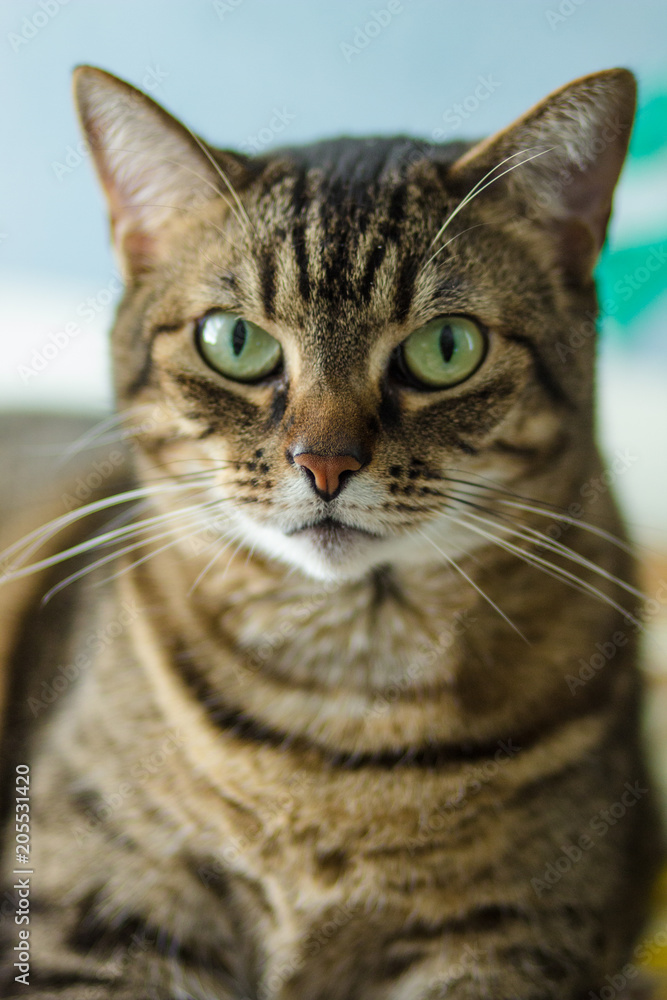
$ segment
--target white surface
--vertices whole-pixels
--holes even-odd
[[[652,365],[646,354],[634,363],[626,354],[608,350],[602,352],[598,369],[598,419],[599,435],[607,461],[611,464],[616,456],[622,457],[618,464],[627,466],[614,480],[613,487],[622,505],[633,536],[648,545],[664,545],[667,541],[667,396],[666,388],[667,376],[664,366]]]
[[[0,284],[0,339],[3,355],[0,377],[0,404],[4,407],[34,410],[55,409],[71,412],[106,411],[112,406],[108,362],[108,335],[113,313],[113,305],[103,305],[117,283],[116,275],[110,274],[106,283],[96,287],[55,283],[53,278],[36,278],[28,283],[22,276],[3,275]],[[76,325],[77,334],[69,335],[65,332],[68,325]],[[61,346],[53,342],[52,336],[59,338]]]

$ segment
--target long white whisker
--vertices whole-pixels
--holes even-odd
[[[551,571],[564,581],[575,585],[576,589],[584,588],[588,594],[596,597],[604,603],[612,607],[639,628],[643,628],[642,624],[626,609],[621,606],[613,599],[587,581],[583,580],[566,570],[544,559],[533,552],[527,552],[510,542],[495,535],[490,534],[478,526],[448,514],[447,516],[454,522],[481,536],[518,556],[525,561],[531,563],[547,572]]]
[[[197,503],[174,510],[170,509],[136,522],[131,522],[127,524],[93,536],[89,539],[92,549],[96,547],[104,547],[115,541],[124,539],[143,532],[164,522],[182,518],[197,513],[201,513],[218,506],[220,501],[216,498],[211,500]]]
[[[233,532],[229,532],[229,541],[224,544],[221,548],[217,550],[198,575],[188,592],[188,596],[192,595],[198,586],[223,553],[227,550],[234,539],[239,537],[237,533]],[[220,539],[216,539],[211,545],[219,543]]]
[[[611,543],[620,549],[632,555],[634,551],[632,547],[609,532],[605,530],[580,519],[576,519],[567,515],[518,502],[500,499],[497,499],[495,502],[521,509],[570,524],[583,529],[602,538]]]
[[[74,581],[92,573],[98,568],[117,559],[128,552],[134,551],[155,541],[176,534],[182,533],[185,526],[181,524],[166,531],[157,534],[148,539],[142,539],[107,554],[61,580],[43,596],[41,603],[46,604],[52,597]],[[193,524],[199,523],[193,518]]]
[[[489,180],[495,172],[506,163],[518,156],[530,151],[532,147],[528,147],[508,156],[495,165],[475,184],[445,221],[443,225],[432,240],[430,246],[437,242],[459,212],[483,190],[509,172],[537,157],[551,151],[553,147],[538,152],[516,164]]]
[[[154,404],[138,404],[129,410],[111,415],[98,422],[69,444],[62,453],[60,465],[75,455],[89,447],[93,447],[98,444],[105,443],[106,439],[102,438],[104,432],[121,424],[130,413],[134,417],[144,410],[154,408]]]
[[[11,578],[15,580],[54,566],[66,561],[76,556],[105,546],[115,540],[123,540],[147,530],[148,525],[146,521],[136,525],[130,525],[125,529],[118,529],[101,537],[92,537],[78,544],[32,564],[11,571]],[[160,522],[165,522],[176,517],[183,516],[196,510],[201,510],[201,505],[199,504],[192,508],[178,512],[167,512],[147,521]]]
[[[257,543],[258,542],[253,542],[253,543],[248,552],[246,557],[245,564],[247,565],[252,557],[254,553]]]
[[[233,560],[245,542],[245,538],[241,537],[240,541],[232,553],[226,565],[221,577],[221,582],[225,577]]]
[[[430,538],[420,529],[416,529],[418,533],[428,541],[439,553],[478,593],[507,623],[529,646],[529,641],[521,631],[495,603],[455,561],[446,553]]]
[[[170,164],[190,173],[210,187],[217,197],[221,197],[226,203],[239,224],[245,232],[250,224],[250,220],[244,207],[231,183],[222,169],[199,138],[185,124],[184,127],[210,162],[227,187],[238,207],[238,211],[229,201],[226,195],[207,178],[183,162],[167,158],[162,158],[162,162]],[[142,155],[138,151],[119,147],[110,147],[109,151],[134,155]],[[141,202],[147,207],[164,207],[175,211],[179,209],[185,211],[189,210],[186,206],[152,205],[146,202]]]
[[[128,566],[95,583],[94,586],[101,586],[121,576],[154,557],[163,551],[179,543],[180,539],[178,536],[157,549],[150,552],[139,559],[133,562]]]
[[[478,223],[461,231],[447,241],[435,251],[421,267],[419,273],[421,274],[431,261],[435,259],[444,249],[461,236],[468,232],[481,227],[491,225],[488,221],[483,223]]]
[[[214,169],[224,182],[236,204],[245,222],[242,228],[246,229],[247,227],[254,228],[243,204],[225,172],[212,155],[210,151],[196,134],[186,125],[183,126],[209,161]]]
[[[516,507],[577,526],[598,535],[629,554],[634,556],[634,548],[626,542],[609,532],[584,520],[571,517],[561,512],[557,505],[549,504],[533,498],[525,498],[520,494],[502,487],[478,473],[468,470],[468,474],[476,476],[484,482],[477,484],[447,476],[447,482],[463,483],[475,489],[483,489],[493,492],[501,493],[512,498],[511,500],[495,497],[491,498],[494,502]],[[533,504],[526,504],[526,499],[532,500]],[[455,493],[455,489],[449,491]]]
[[[523,525],[519,528],[502,524],[466,510],[466,515],[489,525],[511,533],[515,536],[534,543],[576,563],[598,574],[643,601],[647,596],[636,588],[600,567],[589,559],[539,531],[527,525]]]
[[[14,554],[27,547],[30,554],[35,548],[30,544],[38,541],[42,543],[71,524],[91,514],[134,500],[161,494],[190,490],[199,485],[205,486],[210,473],[202,473],[202,483],[163,483],[147,485],[95,501],[70,511],[30,532],[4,550],[0,555],[0,561],[6,562]],[[19,561],[19,565],[28,557],[24,555]]]

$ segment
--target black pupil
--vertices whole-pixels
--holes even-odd
[[[247,337],[247,332],[245,323],[242,319],[238,319],[235,324],[232,335],[232,348],[235,356],[239,356],[245,345]]]
[[[441,329],[439,344],[441,352],[445,362],[449,362],[451,359],[455,350],[455,341],[454,334],[450,325],[446,325]]]

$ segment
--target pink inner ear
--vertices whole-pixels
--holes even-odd
[[[118,188],[115,178],[107,176],[106,172],[100,171],[109,206],[112,238],[126,259],[133,273],[141,273],[146,271],[155,250],[155,241],[147,229],[141,225],[140,210],[124,197],[124,193]]]
[[[582,169],[573,165],[566,172],[565,178],[561,183],[561,193],[558,199],[562,207],[565,219],[576,219],[586,226],[592,235],[597,253],[604,241],[612,204],[613,190],[624,159],[625,148],[620,148],[617,137],[609,149],[602,149],[590,165]]]
[[[574,218],[567,220],[554,222],[551,227],[556,249],[556,261],[561,267],[563,272],[571,282],[581,286],[582,274],[587,280],[592,273],[599,250],[599,246],[595,240],[591,228],[579,218]]]
[[[452,174],[478,180],[496,164],[505,163],[519,155],[519,151],[542,151],[507,169],[503,181],[510,199],[514,198],[536,223],[554,234],[557,257],[573,279],[589,281],[596,257],[603,244],[612,204],[613,193],[625,156],[635,109],[635,81],[627,70],[615,69],[581,78],[552,94],[512,125],[469,150],[452,166]]]
[[[131,272],[136,275],[143,273],[150,269],[150,262],[155,258],[155,241],[146,233],[138,229],[127,229],[118,233],[116,225],[112,218],[112,234],[117,245],[122,245],[122,250],[129,264]]]

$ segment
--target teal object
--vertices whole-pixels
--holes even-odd
[[[617,209],[611,239],[604,249],[596,271],[599,290],[602,332],[607,337],[612,329],[613,336],[620,344],[649,352],[654,350],[657,338],[649,332],[647,319],[654,310],[661,315],[667,315],[667,85],[651,89],[644,99],[640,92],[640,105],[630,146],[629,156],[621,182],[620,213]]]

